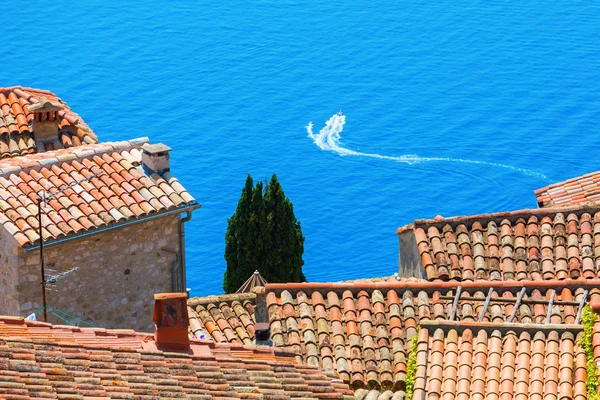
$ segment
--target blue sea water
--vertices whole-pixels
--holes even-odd
[[[108,1],[4,3],[0,86],[21,85],[53,90],[86,120],[102,141],[121,140],[144,136],[172,147],[172,171],[203,205],[186,227],[189,282],[195,296],[222,292],[224,236],[228,217],[233,213],[247,173],[260,180],[276,173],[293,204],[305,236],[304,273],[312,282],[392,275],[397,269],[398,248],[395,229],[417,218],[460,215],[536,207],[533,190],[559,180],[600,169],[600,131],[600,6],[595,1],[486,1],[356,0],[351,2],[299,1]],[[340,107],[347,118],[332,129],[319,132]],[[312,139],[306,131],[308,121],[314,122]]]

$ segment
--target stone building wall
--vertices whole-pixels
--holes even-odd
[[[172,270],[179,247],[178,225],[179,215],[172,215],[89,236],[85,238],[67,241],[44,249],[46,278],[54,274],[65,274],[54,283],[47,286],[47,304],[98,326],[108,328],[129,328],[149,332],[155,331],[152,319],[154,293],[172,292]],[[25,316],[36,310],[42,304],[39,250],[24,253],[22,249],[15,268],[19,273],[17,289],[19,293],[20,316]],[[49,315],[48,322],[65,324],[57,318]]]
[[[412,230],[408,230],[398,234],[399,240],[399,270],[398,272],[400,277],[408,278],[412,277],[419,278],[425,278],[424,270],[422,264],[414,233]]]
[[[19,315],[19,305],[16,292],[18,279],[17,274],[17,270],[12,266],[16,265],[19,255],[19,251],[18,243],[11,234],[0,226],[0,315]]]

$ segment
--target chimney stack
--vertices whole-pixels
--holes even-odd
[[[255,345],[273,346],[273,343],[270,337],[270,324],[267,322],[260,322],[255,324],[254,329],[255,327]]]
[[[169,161],[171,148],[161,143],[151,144],[146,143],[142,147],[142,163],[145,170],[151,173],[156,173],[160,175],[170,170],[170,165]]]
[[[269,346],[274,346],[270,336],[270,324],[268,310],[266,304],[265,286],[258,286],[251,289],[251,292],[256,293],[254,310],[255,322],[254,328],[255,332],[255,344]]]
[[[42,152],[46,150],[46,144],[51,143],[54,148],[62,148],[62,145],[59,139],[59,124],[60,122],[58,112],[64,109],[64,105],[58,102],[53,102],[42,96],[37,103],[28,106],[29,111],[33,113],[34,117],[32,121],[32,129],[35,136],[38,152]]]
[[[155,302],[153,319],[156,326],[155,337],[157,348],[163,350],[188,352],[190,349],[190,342],[188,334],[188,328],[189,322],[187,308],[187,293],[161,293],[154,295]]]

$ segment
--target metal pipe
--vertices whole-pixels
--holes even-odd
[[[479,317],[478,321],[481,322],[482,322],[484,318],[492,298],[493,288],[489,288],[485,303],[484,302],[484,307],[480,316]]]
[[[459,300],[462,288],[460,285],[457,288],[454,298],[453,302],[451,315],[449,320],[452,321],[453,321],[457,313],[458,301]]]
[[[187,205],[160,213],[152,214],[134,219],[98,228],[92,229],[92,230],[48,241],[44,245],[44,247],[49,247],[73,240],[82,238],[124,227],[171,215],[181,213],[190,210],[198,209],[201,205],[197,203],[191,203],[191,205]],[[26,253],[36,250],[40,247],[39,243],[22,248],[25,253]]]
[[[577,315],[575,320],[575,324],[579,324],[580,319],[582,314],[583,308],[589,292],[588,292],[587,288],[584,292],[584,294],[581,299],[580,303],[578,306],[578,310]]]
[[[516,298],[495,297],[491,297],[490,300],[496,303],[516,303]],[[519,302],[525,304],[537,304],[548,305],[550,300],[530,299],[524,299]],[[577,301],[560,301],[556,300],[552,302],[555,305],[562,305],[577,306],[581,303]],[[477,297],[470,297],[464,296],[459,300],[464,301],[482,302],[487,300],[487,298]],[[442,300],[452,300],[456,297],[452,296],[446,296],[444,295],[439,297]]]
[[[187,292],[186,281],[186,269],[185,246],[185,242],[184,223],[190,221],[192,217],[192,212],[194,208],[192,208],[186,211],[186,216],[179,220],[179,243],[181,266],[181,277],[182,288],[181,292]],[[200,207],[199,203],[196,208]]]
[[[545,319],[545,324],[549,324],[550,322],[552,312],[552,308],[556,291],[554,290],[551,291],[551,296],[548,304],[546,320]]]
[[[47,317],[47,312],[46,289],[45,267],[44,260],[44,241],[42,235],[42,215],[41,211],[42,203],[42,197],[38,197],[37,202],[38,200],[38,227],[40,242],[40,254],[41,276],[42,296],[43,308],[44,322],[48,322]]]
[[[515,317],[521,302],[526,292],[526,288],[524,286],[519,293],[513,308],[513,310],[510,316],[507,321],[508,323],[512,322]]]

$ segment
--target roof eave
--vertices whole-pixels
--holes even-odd
[[[113,230],[149,221],[155,219],[165,217],[170,215],[179,214],[188,211],[192,211],[201,207],[201,204],[195,201],[179,207],[161,212],[159,212],[133,219],[119,222],[102,227],[51,240],[44,241],[44,248],[54,246],[62,243],[87,237]],[[25,253],[38,250],[40,246],[39,242],[34,244],[21,247]]]

